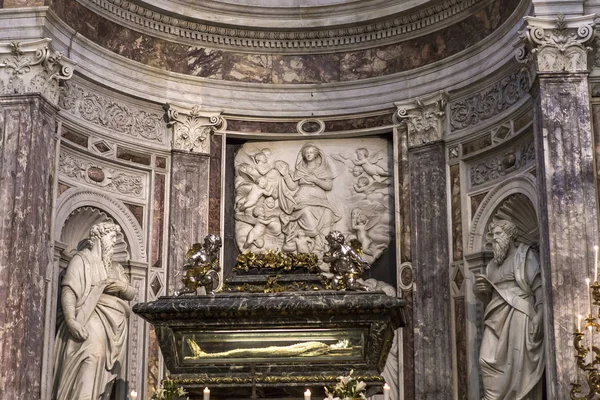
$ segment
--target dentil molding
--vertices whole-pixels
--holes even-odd
[[[58,101],[60,89],[60,82],[70,79],[73,75],[75,63],[65,57],[61,53],[54,50],[50,47],[51,39],[46,39],[24,42],[0,43],[0,94],[8,95],[32,93],[41,93],[47,100],[56,105]]]
[[[520,33],[521,46],[517,51],[517,61],[525,63],[533,63],[537,73],[588,72],[588,64],[587,55],[592,49],[589,45],[595,37],[595,22],[596,14],[583,16],[571,17],[559,16],[555,18],[551,17],[524,17],[528,28]]]
[[[129,28],[177,42],[183,42],[193,45],[224,49],[235,49],[239,51],[282,52],[290,50],[296,53],[311,52],[329,52],[333,49],[369,47],[378,42],[390,43],[426,33],[434,29],[439,29],[467,16],[482,4],[489,3],[489,0],[444,0],[433,5],[414,11],[357,24],[355,12],[342,27],[329,27],[317,29],[303,19],[303,27],[288,26],[269,30],[236,24],[243,21],[234,19],[226,24],[215,24],[209,19],[192,18],[198,12],[189,11],[193,16],[187,17],[149,6],[145,7],[136,1],[111,0],[79,0],[85,7],[106,18]],[[279,16],[272,19],[278,20]]]
[[[414,101],[406,103],[395,103],[397,110],[397,118],[401,121],[406,121],[408,132],[408,146],[412,147],[440,140],[444,137],[446,116],[446,108],[448,101],[448,95],[445,91],[441,91],[436,95],[432,97],[424,99],[420,98]]]
[[[173,140],[172,149],[179,150],[195,153],[203,153],[205,154],[210,152],[210,135],[216,130],[221,130],[226,128],[226,122],[218,113],[202,111],[198,105],[190,109],[175,106],[171,104],[166,104],[164,108],[166,112],[167,125],[173,129]]]

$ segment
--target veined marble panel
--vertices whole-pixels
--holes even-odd
[[[235,159],[235,226],[237,247],[242,251],[264,252],[268,250],[291,252],[315,252],[321,256],[327,248],[324,238],[331,230],[339,230],[346,235],[347,240],[356,239],[361,242],[367,262],[375,260],[388,245],[392,234],[393,214],[393,203],[392,151],[388,140],[377,138],[246,143],[237,153]]]

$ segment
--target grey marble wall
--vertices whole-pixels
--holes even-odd
[[[414,269],[415,289],[413,294],[414,366],[415,392],[414,398],[420,400],[453,399],[452,351],[450,321],[450,310],[451,300],[449,286],[449,254],[445,155],[443,142],[433,142],[416,148],[409,148],[411,244],[412,264]]]
[[[46,297],[46,287],[51,282],[53,255],[53,241],[51,237],[51,224],[53,205],[53,189],[55,170],[55,108],[38,95],[0,96],[0,304],[0,399],[39,399],[42,395],[42,363],[45,343],[40,334],[47,329],[44,322]]]
[[[195,242],[201,242],[208,233],[209,181],[209,172],[210,156],[197,154],[174,150],[172,154],[172,169],[170,195],[169,240],[169,254],[168,289],[169,293],[181,286],[181,273],[187,251]]]
[[[585,297],[585,278],[593,275],[593,246],[598,243],[598,220],[589,98],[586,74],[557,73],[539,76],[539,92],[534,94],[535,102],[534,110],[536,145],[538,165],[538,187],[540,195],[541,241],[540,252],[543,269],[542,274],[546,291],[545,315],[546,319],[546,356],[549,360],[546,367],[548,398],[557,399],[567,399],[575,368],[573,360],[574,351],[572,345],[573,321],[576,314],[576,294],[581,293]]]

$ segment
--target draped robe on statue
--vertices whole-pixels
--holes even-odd
[[[484,400],[542,400],[542,386],[541,379],[544,369],[543,338],[536,339],[534,335],[533,318],[536,313],[534,292],[542,284],[537,256],[528,246],[521,244],[513,254],[508,256],[502,265],[498,266],[495,260],[489,263],[486,270],[486,278],[493,287],[492,297],[485,310],[485,323],[479,359],[484,388]]]
[[[125,344],[127,336],[127,325],[130,308],[127,302],[116,296],[103,293],[106,284],[102,282],[109,278],[116,278],[127,283],[123,268],[117,262],[112,264],[113,272],[110,274],[99,259],[92,264],[91,252],[86,249],[76,254],[68,267],[61,286],[70,288],[76,295],[76,319],[84,325],[90,337],[82,342],[76,342],[70,335],[64,320],[60,321],[56,340],[53,400],[109,400],[113,383],[118,375],[125,360]]]

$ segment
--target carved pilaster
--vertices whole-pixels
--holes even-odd
[[[594,143],[591,122],[588,74],[588,55],[595,32],[594,15],[571,17],[526,17],[527,29],[521,33],[522,45],[517,54],[517,60],[530,64],[537,75],[530,93],[533,102],[536,172],[539,197],[540,251],[543,285],[547,301],[544,305],[545,321],[546,391],[549,399],[566,399],[577,369],[573,363],[572,322],[575,314],[576,294],[584,290],[586,277],[592,276],[593,247],[598,241],[598,207],[594,166]]]
[[[173,128],[173,149],[177,150],[188,151],[194,153],[210,153],[210,135],[216,130],[225,129],[225,121],[218,113],[202,111],[198,105],[190,109],[186,109],[174,106],[166,103],[165,107],[167,119],[167,125]]]
[[[413,147],[432,142],[437,141],[442,139],[445,133],[446,107],[448,100],[448,96],[446,92],[441,92],[432,97],[424,99],[420,98],[410,103],[394,103],[397,107],[397,118],[401,121],[406,121],[408,130],[408,146]]]
[[[41,93],[47,100],[56,105],[58,101],[60,86],[60,81],[71,79],[73,74],[75,63],[54,50],[50,46],[51,39],[42,39],[29,42],[0,43],[0,95],[10,95],[32,93]]]
[[[517,51],[517,60],[524,63],[532,63],[538,73],[575,73],[588,71],[588,53],[592,50],[588,45],[593,41],[595,30],[595,15],[591,15],[568,18],[560,14],[557,18],[539,17],[523,17],[527,23],[527,29],[520,32],[521,44]]]

